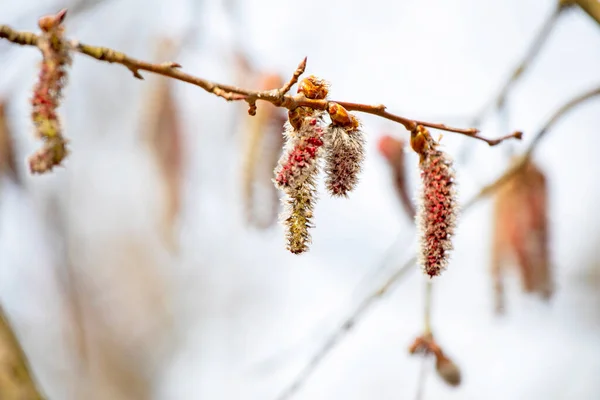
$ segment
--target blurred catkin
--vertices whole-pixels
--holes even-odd
[[[266,103],[257,108],[255,117],[245,116],[242,168],[242,186],[245,217],[248,224],[258,228],[264,229],[269,227],[276,221],[279,207],[279,197],[278,192],[271,182],[271,177],[273,170],[276,166],[284,144],[283,137],[280,130],[285,121],[285,115],[281,110],[269,103]],[[283,81],[279,75],[266,73],[258,78],[260,90],[268,90],[283,86]]]
[[[181,191],[183,168],[183,156],[182,145],[183,135],[178,107],[173,91],[173,85],[171,81],[162,77],[153,77],[142,111],[140,132],[142,139],[149,147],[160,175],[160,183],[163,189],[163,196],[164,202],[161,212],[160,233],[166,246],[172,251],[176,251],[178,247],[176,228],[181,206]],[[177,44],[166,37],[158,41],[155,58],[161,60],[172,59],[177,53]]]
[[[495,199],[494,228],[492,263],[492,274],[494,281],[496,296],[496,312],[502,312],[504,308],[504,299],[502,279],[507,266],[512,258],[519,272],[524,292],[529,293],[536,293],[547,299],[552,295],[553,289],[552,273],[549,259],[547,209],[547,180],[544,174],[531,160],[515,175],[498,190]],[[516,163],[520,160],[516,158],[512,161]]]
[[[35,127],[38,138],[44,141],[43,147],[29,158],[31,173],[43,173],[51,170],[56,166],[60,165],[68,153],[57,111],[62,97],[62,92],[67,80],[67,68],[71,63],[70,48],[64,36],[64,29],[62,22],[66,14],[66,9],[57,14],[43,17],[39,21],[39,26],[42,32],[38,40],[38,46],[42,53],[43,57],[40,67],[39,77],[33,91],[31,116]]]
[[[395,138],[386,134],[378,141],[378,149],[380,153],[387,161],[391,169],[393,177],[393,182],[399,199],[406,214],[412,219],[414,219],[416,213],[413,201],[410,195],[406,176],[405,155],[404,149],[406,144],[403,140]]]
[[[18,182],[18,176],[16,163],[14,142],[11,134],[6,111],[8,102],[0,100],[0,176],[8,176],[13,182]]]

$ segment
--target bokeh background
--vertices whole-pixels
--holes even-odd
[[[170,203],[156,150],[147,140],[153,87],[161,80],[145,73],[145,81],[133,79],[129,70],[76,55],[61,111],[72,152],[64,167],[44,176],[30,176],[25,159],[39,146],[33,136],[28,99],[35,81],[39,50],[0,42],[0,98],[8,102],[7,115],[15,145],[18,180],[3,177],[0,187],[0,300],[29,359],[37,381],[50,399],[276,399],[358,302],[382,284],[386,276],[415,253],[415,227],[398,202],[388,166],[377,150],[377,141],[384,133],[407,139],[409,134],[399,125],[365,115],[363,121],[368,138],[366,163],[359,187],[348,199],[332,199],[323,192],[317,204],[311,251],[299,257],[286,252],[282,226],[261,230],[246,225],[242,189],[244,138],[250,119],[243,108],[178,81],[171,86],[180,129],[179,170],[176,188],[181,197],[174,230],[166,240],[163,216]],[[181,43],[174,57],[189,72],[217,82],[254,84],[240,59],[241,53],[257,72],[275,72],[287,79],[303,56],[308,56],[308,72],[330,80],[333,99],[387,105],[390,110],[409,117],[464,126],[498,90],[556,6],[554,1],[540,0],[313,1],[291,2],[264,0],[82,0],[0,1],[0,21],[22,30],[36,30],[37,17],[65,7],[73,10],[66,23],[68,35],[87,43],[110,47],[144,60],[156,60],[157,43],[166,36]],[[557,288],[549,303],[522,293],[517,273],[508,275],[506,315],[495,315],[490,264],[492,203],[485,200],[461,216],[451,266],[434,284],[432,320],[436,338],[461,369],[464,381],[457,389],[448,386],[431,371],[425,382],[424,399],[600,399],[600,264],[599,241],[600,101],[596,99],[579,106],[553,128],[534,156],[549,180],[550,253]],[[525,132],[524,141],[492,147],[446,132],[442,141],[455,159],[461,199],[467,199],[506,168],[510,152],[520,152],[555,109],[572,97],[600,83],[600,31],[598,23],[577,8],[562,14],[542,51],[510,93],[504,115],[491,113],[481,127],[484,136],[497,137],[517,129]],[[417,267],[372,308],[337,345],[296,394],[295,399],[415,399],[423,361],[406,350],[422,329],[424,278]],[[418,157],[407,153],[409,181],[416,189]]]

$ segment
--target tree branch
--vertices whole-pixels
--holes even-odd
[[[487,101],[477,114],[471,120],[470,125],[478,128],[489,113],[502,108],[505,104],[508,94],[514,85],[531,65],[539,54],[542,48],[546,43],[557,22],[559,17],[567,7],[567,4],[559,3],[550,16],[544,21],[540,29],[534,38],[533,41],[523,57],[515,67],[507,79],[501,86],[498,91],[494,93],[491,99]],[[457,159],[464,161],[468,157],[470,146],[465,144],[459,152]]]
[[[300,389],[329,353],[345,338],[347,333],[359,322],[378,301],[383,299],[384,295],[392,291],[402,279],[409,276],[409,272],[413,271],[416,264],[416,256],[413,256],[400,267],[391,272],[380,287],[365,297],[351,313],[344,319],[342,323],[325,341],[322,347],[317,351],[291,384],[287,387],[277,399],[282,400],[290,399]],[[549,119],[535,136],[528,148],[525,152],[521,161],[513,166],[509,167],[500,177],[488,185],[484,186],[477,194],[464,204],[462,208],[463,213],[469,210],[477,203],[486,197],[492,194],[508,181],[525,166],[542,139],[557,121],[573,108],[578,105],[596,96],[600,96],[600,85],[599,87],[575,97],[559,108]],[[430,328],[431,292],[430,286],[425,289],[425,329]]]
[[[254,115],[256,108],[256,100],[265,101],[290,110],[303,106],[309,107],[320,110],[327,110],[332,102],[328,100],[314,100],[305,98],[302,94],[292,95],[287,94],[305,70],[306,64],[306,58],[301,62],[290,80],[280,89],[264,91],[251,90],[214,82],[180,71],[181,65],[174,62],[153,63],[133,58],[123,53],[108,48],[84,44],[71,39],[70,44],[73,51],[86,55],[100,61],[121,64],[130,70],[137,79],[144,79],[139,71],[146,71],[195,85],[211,93],[230,101],[246,101],[250,105],[249,114]],[[349,111],[353,111],[371,114],[402,124],[407,130],[412,131],[418,125],[461,134],[487,143],[491,146],[497,145],[503,141],[512,138],[521,139],[520,132],[496,139],[488,139],[478,135],[479,131],[474,128],[455,128],[439,123],[414,120],[388,112],[384,105],[371,105],[339,101],[332,101],[341,105]],[[17,31],[6,25],[0,25],[0,38],[22,45],[37,46],[39,37],[34,33]]]
[[[23,399],[40,400],[44,398],[37,387],[29,366],[27,359],[1,307],[0,310],[0,399]]]
[[[541,129],[534,137],[527,149],[521,157],[520,161],[508,168],[501,176],[491,183],[485,186],[469,201],[464,205],[463,209],[467,209],[477,202],[481,199],[491,194],[518,173],[526,166],[540,142],[550,129],[569,111],[576,106],[596,96],[600,96],[600,86],[596,88],[574,97],[555,111]]]
[[[558,19],[565,7],[564,5],[559,4],[553,12],[543,24],[541,28],[534,38],[533,42],[526,52],[523,58],[518,64],[496,94],[492,98],[480,111],[473,119],[473,125],[478,126],[481,124],[487,113],[502,106],[506,100],[507,95],[512,87],[529,67],[536,58],[549,37]]]

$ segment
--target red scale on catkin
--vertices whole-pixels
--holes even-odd
[[[284,134],[286,137],[286,148],[275,171],[275,176],[274,183],[278,188],[283,190],[287,188],[297,188],[310,176],[316,172],[318,168],[318,161],[323,143],[322,137],[323,133],[322,127],[318,125],[318,119],[315,117],[306,117],[302,123],[299,130],[295,130],[289,123],[286,123]]]
[[[449,253],[453,248],[451,240],[455,230],[458,206],[452,162],[448,155],[439,149],[437,144],[431,137],[427,129],[419,125],[411,134],[411,146],[421,156],[420,163],[422,186],[420,192],[416,220],[419,231],[420,241],[419,263],[422,267],[425,273],[431,277],[439,275],[447,267],[449,260]]]

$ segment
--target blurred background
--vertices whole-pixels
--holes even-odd
[[[283,227],[276,222],[277,196],[269,182],[281,143],[282,115],[266,106],[252,119],[242,104],[231,104],[194,86],[145,74],[143,81],[134,79],[126,68],[75,55],[60,112],[72,153],[63,167],[43,176],[30,176],[26,159],[39,145],[33,134],[29,102],[40,51],[0,41],[0,93],[10,150],[15,163],[6,163],[0,183],[0,302],[30,363],[33,375],[48,399],[278,399],[348,315],[416,252],[414,223],[400,203],[391,167],[377,147],[384,134],[407,141],[409,135],[400,125],[366,115],[362,120],[368,138],[366,162],[359,186],[347,199],[332,199],[321,189],[310,252],[299,256],[286,252]],[[600,399],[600,223],[599,137],[600,101],[596,98],[577,107],[552,128],[533,156],[547,181],[548,258],[555,289],[549,299],[522,291],[519,262],[505,268],[505,313],[496,313],[493,265],[495,199],[484,200],[461,215],[451,265],[433,285],[432,326],[437,341],[462,371],[461,385],[451,388],[434,373],[434,365],[408,353],[408,347],[423,330],[423,274],[414,265],[390,291],[360,317],[290,399]],[[330,80],[332,99],[387,105],[390,111],[409,117],[467,127],[501,87],[554,12],[557,2],[544,0],[477,1],[473,0],[284,2],[267,0],[25,0],[0,2],[0,23],[35,32],[38,17],[68,7],[67,35],[86,43],[109,47],[143,60],[177,60],[185,71],[214,81],[253,88],[278,86],[277,78],[287,80],[303,57],[308,56],[307,73]],[[501,173],[560,105],[600,83],[600,25],[578,7],[561,12],[542,49],[508,94],[503,111],[487,113],[480,126],[485,137],[498,137],[522,129],[525,140],[494,147],[447,132],[441,141],[455,160],[460,200],[466,200]],[[406,189],[412,199],[418,187],[418,156],[406,152]],[[429,371],[418,394],[422,370]]]

